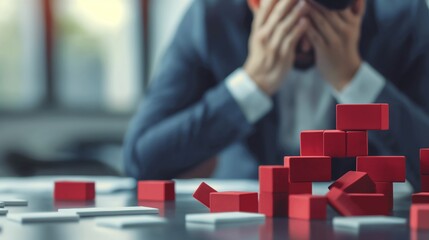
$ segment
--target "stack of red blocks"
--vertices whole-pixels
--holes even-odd
[[[412,204],[410,212],[410,225],[412,229],[417,230],[429,230],[429,149],[420,149],[420,156],[421,188],[421,192],[412,195]]]
[[[305,131],[301,132],[301,156],[285,156],[284,161],[284,166],[260,166],[259,171],[260,190],[259,203],[259,212],[271,217],[289,216],[290,218],[305,219],[326,219],[326,207],[328,203],[342,215],[348,216],[371,215],[389,215],[393,208],[393,182],[405,182],[405,156],[368,156],[368,130],[389,130],[389,104],[348,104],[344,105],[337,105],[337,130],[325,130]],[[348,172],[331,185],[326,196],[312,196],[312,182],[330,182],[332,177],[331,167],[333,158],[351,158],[356,158],[356,171]],[[201,185],[194,195],[213,212],[217,210],[213,206],[214,197],[221,193],[209,193],[210,205],[207,204],[208,194],[201,198],[201,189],[205,187]],[[220,198],[217,200],[227,205],[232,203],[226,201],[239,202],[234,198]],[[233,207],[222,208],[222,211],[241,211],[239,204]],[[428,152],[422,152],[423,158],[428,159]],[[429,159],[427,165],[429,177]],[[228,193],[228,195],[236,195],[236,193]]]

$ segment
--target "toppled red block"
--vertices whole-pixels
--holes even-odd
[[[67,181],[59,181],[54,183],[54,199],[60,201],[89,201],[95,199],[95,182],[89,182]]]
[[[339,104],[336,108],[336,124],[338,130],[389,130],[389,104]]]
[[[393,209],[393,204],[394,199],[393,192],[393,183],[391,182],[377,182],[375,183],[376,187],[376,193],[378,193],[382,194],[386,197],[387,205],[388,208],[391,212]]]
[[[338,157],[338,158],[345,157],[346,157],[346,132],[338,130],[325,130],[323,134],[323,156]]]
[[[412,194],[412,203],[415,204],[429,204],[429,193],[425,193],[424,192],[420,193]]]
[[[412,204],[410,211],[410,225],[411,229],[416,230],[429,230],[429,204]]]
[[[367,172],[371,179],[376,182],[405,182],[406,168],[405,156],[365,156],[361,157],[357,157],[356,164],[356,171]]]
[[[289,168],[289,179],[291,183],[298,182],[316,182],[331,181],[331,157],[321,156],[317,157],[303,156],[297,157],[284,157],[284,166]]]
[[[310,182],[297,182],[295,183],[289,183],[289,194],[295,194],[293,195],[302,194],[312,194],[312,183]]]
[[[429,192],[429,175],[420,175],[421,179],[421,191],[424,192]]]
[[[207,207],[210,208],[210,193],[214,192],[218,192],[204,182],[202,182],[196,190],[193,195],[193,197]]]
[[[368,154],[368,132],[366,131],[347,131],[346,134],[346,143],[347,141],[346,148],[346,153],[347,157],[367,156]]]
[[[289,193],[269,193],[261,192],[259,196],[259,213],[265,214],[268,217],[288,217],[288,213]]]
[[[139,181],[138,184],[138,200],[166,201],[170,201],[175,200],[175,186],[174,181],[170,181],[153,180],[149,181]]]
[[[259,182],[260,192],[279,193],[289,193],[289,169],[282,166],[259,166]]]
[[[425,148],[427,149],[421,149],[420,152],[420,171],[422,175],[429,175],[429,148]]]
[[[351,193],[353,194],[349,194],[349,196],[354,203],[359,207],[359,215],[389,215],[391,211],[389,206],[388,204],[388,200],[386,196],[382,194],[364,193]]]
[[[328,203],[340,214],[344,216],[359,216],[361,213],[359,206],[354,202],[348,194],[344,192],[337,188],[332,188],[327,194]]]
[[[302,131],[300,135],[300,155],[303,156],[323,156],[323,135],[324,131],[322,130],[313,130],[311,131]]]
[[[258,193],[254,192],[214,192],[210,194],[210,212],[214,213],[215,212],[253,212],[258,213]]]
[[[350,171],[349,171],[328,187],[330,188],[328,189],[337,188],[347,193],[375,193],[376,191],[376,185],[372,179],[370,178],[368,174],[364,172]]]
[[[326,207],[327,209],[327,199],[325,196],[305,195],[290,195],[289,202],[289,217],[291,218],[307,220],[322,220],[326,219],[327,212]]]

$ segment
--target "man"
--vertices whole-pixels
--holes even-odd
[[[370,155],[407,155],[407,178],[419,190],[419,148],[429,146],[429,14],[424,0],[352,0],[350,6],[341,10],[332,10],[319,3],[339,0],[262,0],[260,8],[249,9],[245,0],[198,0],[193,3],[179,27],[176,35],[162,62],[145,99],[132,122],[125,143],[125,163],[128,174],[139,179],[162,179],[173,178],[213,157],[218,157],[219,161],[213,177],[234,178],[257,178],[257,165],[282,164],[283,155],[299,155],[299,134],[302,130],[335,128],[335,104],[340,103],[390,103],[390,131],[370,131]],[[343,172],[352,166],[343,166],[353,161],[337,161],[333,164],[337,171]]]

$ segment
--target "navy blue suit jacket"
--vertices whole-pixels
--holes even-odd
[[[267,115],[255,124],[248,124],[241,110],[225,86],[224,80],[232,72],[243,65],[247,55],[248,41],[251,29],[252,15],[245,0],[196,0],[185,15],[170,46],[160,64],[145,98],[130,125],[125,141],[125,167],[128,174],[138,179],[165,179],[172,178],[204,161],[220,154],[227,160],[222,163],[222,170],[218,175],[225,177],[257,177],[256,166],[260,164],[282,164],[282,156],[296,152],[281,152],[278,140],[278,125],[277,106]],[[370,131],[370,155],[407,155],[407,177],[414,187],[419,188],[419,147],[429,147],[429,23],[428,8],[423,0],[368,0],[366,13],[363,23],[360,47],[361,56],[387,79],[387,84],[378,97],[377,102],[390,104],[390,131]],[[332,109],[332,128],[334,128],[335,105]]]

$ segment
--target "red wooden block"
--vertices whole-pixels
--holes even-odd
[[[339,104],[336,108],[336,124],[338,130],[389,130],[389,104]]]
[[[418,230],[429,230],[429,204],[412,204],[410,211],[410,225],[411,229]]]
[[[300,155],[303,156],[323,156],[323,135],[324,131],[322,130],[314,130],[312,131],[302,131],[300,135]]]
[[[259,166],[259,186],[260,192],[279,193],[285,193],[289,192],[289,169],[282,166]]]
[[[354,194],[349,194],[349,196],[354,203],[359,207],[359,215],[389,215],[391,211],[390,207],[388,203],[388,200],[386,196],[382,194],[366,193],[352,193]]]
[[[420,152],[420,162],[421,174],[425,175],[429,175],[429,148],[425,148],[427,149],[421,149]]]
[[[376,192],[382,194],[386,196],[387,200],[387,205],[391,212],[393,209],[393,183],[391,182],[377,182],[375,183],[376,187]]]
[[[415,204],[429,204],[429,193],[422,193],[424,192],[420,193],[412,194],[412,203]]]
[[[140,201],[144,200],[161,201],[166,201],[175,200],[175,192],[174,181],[164,181],[158,180],[160,181],[139,181],[138,184],[138,200]]]
[[[291,218],[307,220],[322,220],[326,219],[327,212],[326,207],[327,209],[327,199],[325,196],[305,195],[290,195],[289,200],[289,217]]]
[[[262,192],[259,196],[259,213],[265,214],[268,217],[286,217],[288,216],[288,212],[289,194],[287,193],[266,193]]]
[[[289,178],[290,182],[316,182],[331,181],[331,157],[321,157],[323,156],[317,157],[302,156],[298,157],[284,157],[284,166],[289,168]]]
[[[193,195],[193,197],[207,207],[210,208],[210,193],[214,192],[218,192],[204,182],[202,182],[196,190]]]
[[[323,134],[323,156],[338,157],[346,157],[346,132],[338,130],[325,130]]]
[[[405,162],[406,158],[403,156],[366,156],[364,157],[357,157],[356,164],[356,170],[358,171],[367,172],[373,181],[378,182],[405,182],[406,169]]]
[[[210,193],[210,212],[214,213],[215,212],[253,212],[258,213],[258,193],[254,192],[216,192],[214,193]]]
[[[359,206],[353,201],[352,200],[350,196],[346,193],[337,188],[332,188],[327,194],[328,203],[340,214],[344,216],[359,216],[361,212]]]
[[[296,183],[289,183],[289,194],[295,194],[293,195],[302,194],[312,194],[312,183],[310,182],[298,182]]]
[[[421,191],[424,192],[429,192],[429,175],[420,175],[421,179]]]
[[[87,201],[95,199],[95,182],[86,182],[64,181],[59,181],[54,183],[54,199],[61,201]]]
[[[347,141],[346,148],[346,153],[347,157],[367,156],[368,154],[368,132],[366,131],[349,131],[347,132],[346,133],[346,143]]]
[[[328,187],[330,189],[334,187],[335,187],[347,193],[375,193],[376,191],[376,184],[372,180],[367,173],[363,172],[349,171],[336,181]]]

